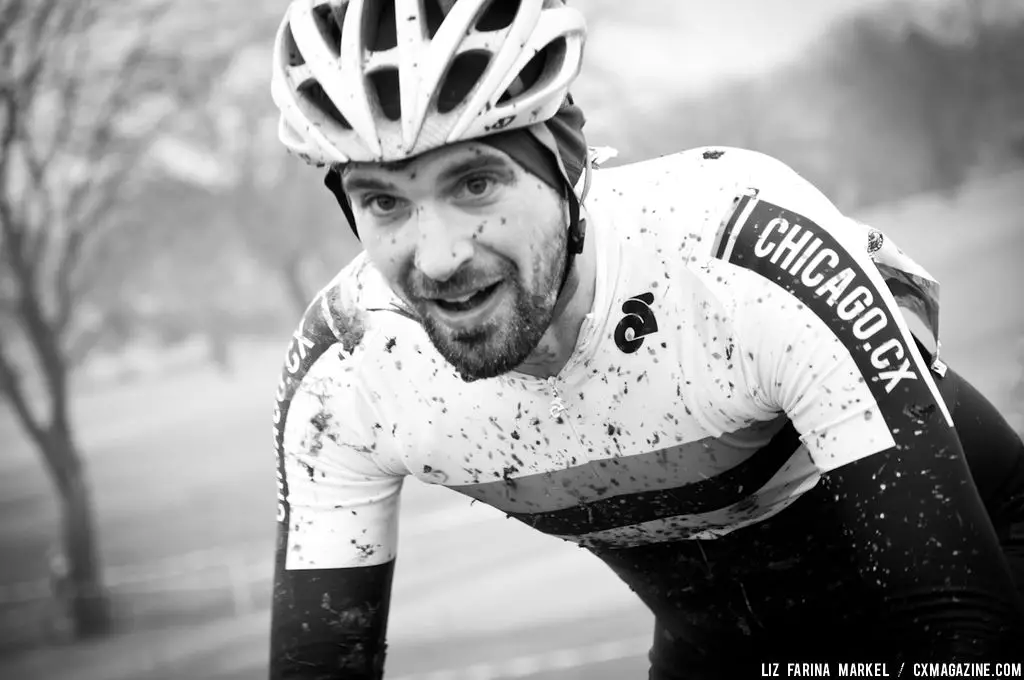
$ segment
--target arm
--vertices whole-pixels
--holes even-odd
[[[808,448],[831,507],[822,509],[838,519],[837,529],[861,575],[857,590],[862,610],[874,613],[878,639],[888,640],[915,659],[991,659],[1009,655],[1023,635],[1021,607],[995,533],[974,485],[948,411],[884,281],[863,251],[828,224],[839,220],[838,212],[814,193],[805,201],[800,191],[764,193],[741,204],[720,257],[743,269],[735,273],[754,294],[736,304],[755,398],[789,416]]]
[[[275,425],[278,460],[278,527],[271,621],[270,680],[315,680],[344,677],[356,680],[376,680],[383,677],[385,637],[397,539],[398,504],[402,478],[382,469],[377,459],[374,421],[366,400],[359,393],[348,358],[313,305],[301,332],[296,334],[279,391]]]
[[[338,677],[373,680],[383,678],[385,654],[385,635],[394,561],[380,565],[357,568],[290,571],[280,565],[276,567],[272,616],[270,680],[288,679],[321,680]]]

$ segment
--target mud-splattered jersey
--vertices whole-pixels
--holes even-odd
[[[781,163],[749,151],[700,149],[622,168],[598,171],[588,200],[588,238],[596,240],[597,292],[571,358],[560,374],[546,381],[517,373],[466,384],[447,364],[364,256],[357,257],[317,298],[294,336],[278,396],[275,430],[279,459],[279,519],[286,528],[285,564],[288,569],[361,567],[395,559],[400,490],[406,476],[447,487],[497,508],[543,532],[589,547],[622,547],[721,536],[779,513],[816,484],[823,473],[883,450],[913,443],[915,417],[902,407],[907,388],[934,392],[935,386],[885,278],[902,280],[906,310],[919,313],[925,337],[938,328],[933,280],[882,236],[844,217],[817,190]],[[883,268],[871,258],[886,256]]]
[[[386,624],[397,541],[400,493],[406,477],[446,487],[498,508],[542,532],[586,546],[622,578],[656,616],[653,666],[721,678],[725,663],[751,657],[752,639],[774,659],[857,652],[863,648],[910,651],[917,658],[995,659],[1000,649],[1019,647],[1024,603],[1014,599],[1012,579],[935,380],[939,379],[937,285],[885,236],[840,214],[828,200],[785,165],[762,155],[733,149],[700,149],[597,173],[587,201],[588,237],[596,243],[596,293],[571,357],[560,373],[547,381],[516,373],[466,384],[440,355],[365,257],[358,257],[314,300],[292,340],[279,390],[273,428],[278,453],[279,525],[271,642],[271,679],[337,677],[377,680],[383,676]]]

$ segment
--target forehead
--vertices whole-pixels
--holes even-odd
[[[519,167],[504,151],[480,142],[468,141],[461,142],[436,149],[410,159],[393,162],[357,162],[346,165],[342,174],[343,181],[348,185],[354,181],[371,178],[391,181],[400,180],[414,180],[418,178],[431,178],[443,175],[456,175],[486,166],[495,166],[514,169]]]

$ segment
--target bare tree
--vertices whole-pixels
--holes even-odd
[[[260,105],[250,97],[237,97],[234,106],[221,106],[218,111],[223,131],[232,133],[222,136],[222,153],[236,169],[234,191],[237,196],[238,213],[232,223],[245,246],[254,258],[277,276],[290,307],[300,314],[307,308],[315,288],[306,275],[307,265],[323,252],[323,247],[329,242],[328,221],[323,213],[317,214],[309,200],[310,192],[302,190],[297,196],[293,172],[301,171],[298,160],[288,155],[276,139],[277,114]],[[345,218],[325,200],[320,202],[339,218],[334,222],[339,223]],[[274,194],[275,200],[267,201],[268,194]]]
[[[131,190],[148,148],[187,93],[196,93],[213,70],[181,59],[180,52],[154,42],[171,4],[165,0],[117,3],[106,0],[0,0],[0,390],[32,444],[38,449],[59,494],[70,616],[79,637],[100,634],[110,629],[111,613],[103,582],[85,463],[74,435],[69,409],[70,370],[88,353],[103,330],[103,319],[90,311],[86,297],[104,268],[96,259],[117,223],[117,208]]]
[[[302,315],[316,290],[360,249],[355,239],[351,238],[342,212],[323,185],[323,171],[309,167],[290,154],[277,139],[278,113],[267,91],[268,58],[264,49],[256,47],[236,52],[220,88],[193,117],[196,122],[182,135],[190,145],[201,145],[223,169],[217,181],[204,187],[220,197],[221,215],[216,221],[223,227],[233,230],[232,235],[254,261],[276,279],[291,312]],[[197,139],[197,129],[207,133],[204,139]]]

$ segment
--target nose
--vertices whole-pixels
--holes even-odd
[[[452,277],[465,263],[472,259],[475,249],[473,238],[461,229],[451,226],[450,222],[435,211],[422,208],[418,211],[418,237],[415,261],[416,267],[426,276],[437,281],[445,281]]]

